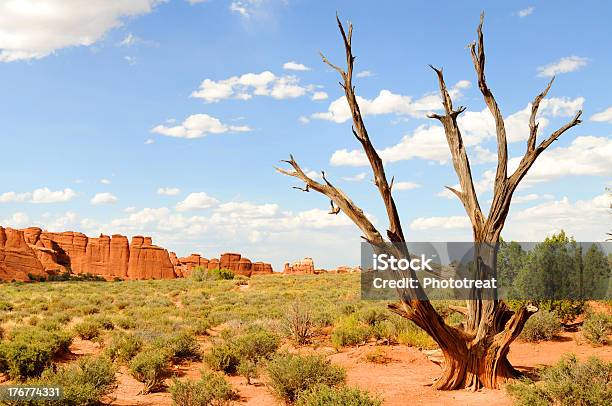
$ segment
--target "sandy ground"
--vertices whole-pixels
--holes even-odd
[[[384,405],[389,406],[412,404],[423,405],[511,405],[512,401],[503,390],[461,391],[444,392],[433,390],[430,385],[440,373],[441,368],[427,359],[419,349],[402,346],[379,346],[375,348],[374,344],[347,349],[329,356],[333,362],[347,369],[347,383],[378,394],[384,398]],[[544,365],[550,365],[558,361],[562,354],[572,352],[582,360],[594,355],[612,362],[612,347],[593,347],[582,339],[580,333],[572,332],[565,332],[555,341],[537,343],[514,342],[508,357],[514,366],[523,371],[529,372]],[[112,405],[132,406],[141,405],[171,405],[170,395],[165,392],[143,395],[138,394],[143,385],[131,377],[126,369],[122,368],[118,373],[118,386],[109,399]],[[236,403],[244,405],[282,405],[269,392],[263,380],[254,380],[254,385],[247,385],[243,377],[230,377],[229,379],[242,398]],[[200,362],[188,362],[176,367],[174,372],[181,379],[198,379],[205,365]],[[378,347],[389,360],[384,364],[371,363],[365,360],[365,355]],[[96,353],[98,349],[83,341],[75,341],[71,351],[81,353]],[[318,352],[331,353],[330,348],[320,348]]]

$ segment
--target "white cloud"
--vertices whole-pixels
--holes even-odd
[[[324,100],[328,99],[328,95],[326,92],[322,91],[317,91],[312,94],[311,98],[313,101],[317,101]]]
[[[104,178],[100,180],[100,183],[105,184],[111,184],[112,182],[111,180]]]
[[[287,70],[300,71],[308,71],[311,69],[310,68],[303,64],[295,62],[296,61],[290,61],[283,64],[283,69]]]
[[[383,88],[374,99],[367,99],[360,96],[356,96],[362,115],[366,116],[392,114],[400,116],[407,116],[424,118],[427,112],[429,112],[440,109],[442,106],[440,98],[437,93],[428,94],[414,101],[412,97],[393,93]],[[345,122],[352,118],[351,112],[345,96],[341,97],[331,102],[326,112],[313,113],[313,118],[341,123]],[[460,91],[470,86],[470,81],[461,80],[448,91],[457,99],[461,97]]]
[[[393,190],[399,191],[406,190],[412,190],[421,187],[421,185],[417,183],[413,182],[405,181],[407,182],[395,182],[393,185]]]
[[[75,225],[77,225],[78,221],[78,216],[75,212],[67,211],[62,215],[49,222],[45,222],[45,228],[50,231],[59,232],[70,230],[73,230]]]
[[[200,85],[199,89],[191,93],[191,97],[203,99],[205,102],[212,103],[231,98],[243,100],[251,99],[254,96],[268,96],[277,99],[283,99],[294,98],[302,96],[314,88],[311,86],[301,86],[298,77],[290,75],[278,76],[268,70],[260,73],[247,73],[240,76],[234,76],[227,79],[216,81],[209,79],[205,79]]]
[[[186,138],[190,139],[203,137],[209,134],[216,134],[242,132],[252,131],[248,126],[240,126],[226,125],[216,118],[205,114],[196,114],[188,117],[179,125],[170,127],[163,125],[158,125],[151,130],[152,132],[172,137],[182,138]]]
[[[52,191],[48,188],[40,188],[33,191],[31,197],[31,203],[53,203],[64,202],[68,201],[72,199],[77,195],[75,191],[69,188],[64,188],[66,189],[56,191]]]
[[[176,205],[176,209],[179,211],[200,210],[209,208],[214,206],[218,204],[218,200],[214,198],[209,196],[204,192],[190,193],[184,200],[180,202]]]
[[[418,231],[432,229],[447,229],[470,228],[470,219],[466,216],[448,216],[446,217],[423,217],[417,218],[411,222],[409,227],[413,230]]]
[[[144,144],[146,145],[150,145],[155,143],[155,140],[151,138],[147,138],[149,139],[145,140]]]
[[[369,77],[373,76],[373,72],[372,72],[368,70],[363,70],[365,71],[361,71],[357,73],[356,72],[356,77],[361,78]]]
[[[529,7],[522,9],[517,12],[517,15],[522,18],[526,17],[532,14],[536,7],[530,6]]]
[[[308,124],[310,121],[311,120],[307,117],[302,115],[302,116],[299,117],[298,120],[301,124]]]
[[[608,108],[591,116],[590,119],[591,121],[612,123],[612,106]]]
[[[362,172],[352,176],[345,177],[341,178],[346,181],[362,181],[366,179],[367,175],[367,173],[366,172]]]
[[[20,212],[16,212],[11,216],[7,218],[1,220],[1,225],[10,227],[15,228],[22,228],[32,225],[29,217],[26,213]]]
[[[93,198],[89,201],[93,205],[99,205],[112,204],[117,203],[118,199],[116,196],[111,193],[107,192],[102,192],[104,193],[99,193],[95,194]]]
[[[171,187],[161,187],[157,189],[157,194],[161,195],[172,196],[178,195],[180,193],[180,189],[179,188]]]
[[[23,202],[30,199],[32,194],[28,192],[24,193],[18,193],[11,191],[0,194],[0,203],[1,203]]]
[[[187,0],[188,3],[192,5],[203,3],[208,1],[210,0]]]
[[[578,70],[583,67],[588,63],[589,59],[584,57],[574,56],[570,56],[568,57],[564,57],[557,61],[544,66],[537,67],[538,76],[543,77],[551,77],[559,74],[572,72]]]
[[[248,6],[249,6],[250,1],[246,0],[247,1],[232,1],[230,5],[230,9],[231,11],[239,14],[243,17],[249,18],[251,11]]]
[[[134,45],[140,42],[141,40],[140,38],[136,36],[131,33],[129,33],[119,42],[118,46],[124,46],[129,47]]]
[[[103,38],[108,31],[121,25],[123,19],[148,13],[163,0],[89,0],[85,2],[78,0],[47,0],[43,2],[23,1],[0,1],[0,61],[7,62],[30,59],[37,59],[45,57],[60,49],[73,46],[90,46]]]
[[[124,56],[124,60],[130,65],[135,65],[136,63],[136,58],[131,56]]]
[[[385,163],[389,163],[416,158],[431,160],[443,164],[447,163],[450,159],[450,154],[443,128],[436,124],[419,125],[411,135],[404,136],[397,144],[377,151]],[[494,153],[478,145],[487,139],[495,137],[495,126],[494,121],[487,108],[479,112],[466,111],[458,120],[466,146],[471,147],[474,163],[494,162],[496,158]],[[549,118],[558,117],[573,116],[577,110],[582,109],[584,98],[580,97],[574,99],[560,98],[542,99],[538,120],[540,124],[540,130],[542,133],[549,123]],[[530,104],[523,109],[505,118],[508,142],[514,142],[528,139],[529,133],[529,127],[528,122],[531,108]],[[351,150],[342,149],[334,152],[330,160],[331,164],[337,166],[365,166],[369,164],[367,158],[363,150]]]

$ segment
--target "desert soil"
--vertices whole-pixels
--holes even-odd
[[[365,361],[365,355],[376,347],[372,344],[336,352],[329,348],[319,348],[318,352],[330,355],[331,361],[347,369],[347,383],[381,395],[386,406],[413,404],[424,405],[511,405],[512,401],[503,390],[485,390],[474,392],[464,390],[444,392],[433,390],[430,385],[440,373],[441,368],[427,359],[419,349],[398,345],[390,346],[378,346],[386,355],[388,362],[382,365]],[[515,342],[511,348],[509,358],[513,365],[522,371],[528,373],[539,367],[556,363],[564,353],[573,353],[582,360],[594,355],[612,362],[612,347],[594,347],[586,342],[578,332],[564,332],[554,341],[537,343]],[[132,406],[141,405],[171,405],[170,395],[166,392],[140,395],[142,384],[131,377],[126,369],[121,369],[118,373],[118,386],[109,399],[112,405]],[[255,380],[253,385],[246,385],[243,377],[229,377],[229,380],[238,391],[241,397],[237,403],[243,405],[283,405],[270,394],[263,380]],[[200,362],[188,362],[174,368],[180,379],[198,379],[205,365]],[[87,341],[76,340],[71,349],[74,354],[96,354],[100,350]]]

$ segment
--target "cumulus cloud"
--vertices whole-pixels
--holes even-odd
[[[398,191],[415,189],[421,187],[421,185],[417,183],[408,181],[404,181],[406,182],[395,182],[393,185],[393,190]]]
[[[383,88],[375,98],[371,99],[367,99],[357,95],[357,99],[362,115],[366,116],[392,114],[400,116],[407,116],[423,118],[429,112],[442,108],[440,97],[437,93],[428,94],[416,100],[409,96],[402,95],[393,93]],[[330,103],[327,112],[319,112],[312,115],[313,118],[341,123],[348,121],[352,116],[345,96],[342,96]],[[469,87],[471,82],[463,80],[454,85],[449,91],[453,97],[458,98],[461,96],[461,90]]]
[[[612,106],[602,111],[592,115],[590,118],[591,121],[612,123]]]
[[[104,184],[108,184],[107,185],[112,183],[112,181],[108,179],[104,178],[100,180],[100,183]]]
[[[436,124],[425,124],[417,127],[412,134],[406,135],[396,144],[378,151],[384,162],[389,163],[417,158],[435,161],[441,164],[449,162],[450,154],[443,128]],[[458,120],[466,146],[470,147],[474,163],[494,162],[496,158],[494,153],[478,145],[488,139],[495,138],[495,123],[487,108],[481,111],[466,111]],[[540,132],[544,132],[551,118],[572,116],[582,108],[585,98],[579,97],[574,99],[558,98],[542,99],[538,117]],[[531,109],[530,103],[523,109],[506,117],[505,119],[508,142],[515,142],[527,139],[529,134],[528,122]],[[360,149],[351,150],[341,149],[333,153],[329,163],[335,166],[365,166],[369,164],[364,152]]]
[[[209,103],[212,103],[231,98],[243,100],[251,99],[254,96],[268,96],[277,99],[285,99],[296,98],[304,95],[313,90],[314,86],[302,86],[298,77],[290,75],[278,76],[268,70],[260,73],[247,73],[240,76],[235,76],[225,79],[216,81],[209,79],[205,79],[200,85],[199,89],[191,93],[191,97],[199,98]]]
[[[352,176],[345,177],[341,178],[346,181],[362,181],[367,178],[367,174],[366,172],[362,172]]]
[[[60,49],[73,46],[89,46],[100,40],[108,31],[121,25],[124,19],[148,13],[163,0],[89,0],[85,2],[78,0],[47,0],[43,2],[23,1],[0,1],[0,61],[7,62],[22,60],[43,58]]]
[[[26,227],[31,225],[30,218],[26,213],[22,212],[17,212],[9,217],[1,220],[1,225],[16,228],[21,228]]]
[[[172,137],[181,138],[186,138],[190,139],[203,137],[209,134],[219,134],[226,133],[247,132],[252,130],[247,126],[237,126],[224,124],[218,119],[206,114],[196,114],[188,117],[180,124],[175,126],[158,125],[151,130],[152,132]]]
[[[157,194],[161,195],[172,196],[178,195],[180,193],[180,189],[179,188],[171,187],[161,187],[157,189]]]
[[[361,78],[369,77],[373,76],[373,72],[372,72],[368,70],[363,70],[365,71],[361,71],[357,73],[356,72],[356,77]]]
[[[117,203],[118,199],[116,196],[111,193],[107,192],[102,192],[104,193],[99,193],[95,194],[93,198],[89,201],[93,205],[99,205],[112,204]]]
[[[317,91],[312,94],[311,99],[315,101],[325,100],[328,99],[328,95],[326,92],[322,91]]]
[[[178,211],[183,211],[198,210],[207,209],[216,205],[219,203],[217,199],[209,196],[204,192],[190,193],[184,200],[180,202],[175,206]]]
[[[413,220],[409,226],[411,229],[416,231],[432,229],[453,229],[470,227],[470,219],[466,216],[448,216],[446,217],[420,217]]]
[[[46,187],[33,190],[35,191],[29,192],[19,193],[11,191],[0,194],[0,203],[13,203],[17,202],[42,203],[56,203],[69,201],[77,195],[75,191],[69,188],[66,188],[62,190],[53,191]]]
[[[551,77],[559,74],[572,72],[578,70],[587,65],[589,59],[584,57],[574,56],[570,56],[568,57],[564,57],[559,60],[554,62],[547,65],[541,66],[537,68],[538,76],[543,77]]]
[[[300,71],[308,71],[311,69],[310,68],[303,64],[294,61],[290,61],[283,64],[283,69],[287,70]]]

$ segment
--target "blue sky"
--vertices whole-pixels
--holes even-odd
[[[226,251],[238,251],[253,259],[271,261],[277,270],[285,262],[312,255],[317,266],[331,267],[359,262],[359,233],[344,216],[327,216],[328,201],[320,195],[293,190],[294,181],[276,173],[272,167],[292,152],[303,168],[313,171],[325,170],[330,180],[344,190],[384,229],[386,216],[350,128],[337,74],[320,61],[319,50],[340,65],[343,55],[334,13],[354,23],[355,82],[371,137],[385,160],[388,175],[396,178],[395,194],[409,240],[469,240],[471,234],[461,204],[442,190],[457,183],[441,128],[424,115],[439,108],[435,76],[426,64],[442,66],[457,104],[468,106],[461,123],[483,207],[487,208],[495,148],[492,122],[481,98],[466,45],[474,39],[480,11],[484,9],[488,81],[508,122],[511,159],[524,153],[528,104],[554,73],[557,78],[540,112],[541,138],[558,128],[582,107],[584,124],[566,133],[543,154],[517,192],[504,235],[508,239],[537,240],[562,228],[582,240],[602,240],[610,228],[609,197],[605,192],[612,176],[612,103],[609,74],[612,69],[610,5],[605,2],[471,2],[324,2],[257,0],[232,1],[142,0],[50,0],[44,1],[8,0],[0,2],[0,129],[3,169],[0,173],[0,225],[17,227],[36,225],[55,231],[76,230],[91,234],[153,235],[154,241],[182,255],[197,252],[210,257]]]

